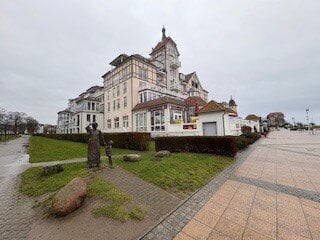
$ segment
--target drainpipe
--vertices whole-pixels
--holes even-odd
[[[222,136],[225,136],[225,122],[224,117],[226,113],[225,109],[224,112],[222,116],[223,126],[223,131],[224,135]]]

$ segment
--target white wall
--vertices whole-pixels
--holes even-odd
[[[224,136],[223,118],[224,112],[211,112],[209,113],[203,113],[199,114],[199,131],[200,135],[203,135],[203,123],[214,122],[216,122],[217,130],[217,135],[220,136]],[[225,114],[224,119],[227,120],[225,119],[229,116],[226,114]]]
[[[245,125],[250,127],[252,128],[252,132],[254,132],[254,127],[256,127],[257,131],[260,132],[259,123],[260,122],[246,120],[241,118],[236,117],[232,117],[227,114],[228,113],[224,114],[224,112],[212,112],[208,113],[201,113],[199,116],[199,134],[203,136],[203,123],[210,122],[216,122],[217,126],[217,135],[220,136],[229,135],[233,136],[237,136],[241,135],[241,127]],[[223,115],[224,117],[224,122],[223,119]],[[224,128],[223,126],[224,123]]]

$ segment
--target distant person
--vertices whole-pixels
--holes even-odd
[[[86,130],[90,135],[88,143],[88,149],[87,160],[88,168],[92,168],[94,164],[96,167],[100,167],[100,140],[102,140],[104,147],[106,144],[104,138],[100,130],[97,129],[98,125],[97,123],[90,123],[86,128]],[[91,125],[92,127],[92,128],[90,127]]]

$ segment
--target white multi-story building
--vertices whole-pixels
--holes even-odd
[[[181,64],[179,59],[180,55],[176,44],[171,37],[167,37],[163,27],[161,41],[153,48],[149,58],[136,54],[131,55],[121,54],[110,62],[111,69],[102,76],[104,87],[94,86],[74,99],[69,100],[68,108],[58,113],[58,120],[57,133],[84,133],[86,125],[96,121],[103,132],[150,132],[151,136],[208,135],[240,135],[241,126],[247,124],[254,124],[238,118],[236,102],[232,99],[228,102],[218,103],[214,101],[208,102],[208,93],[201,84],[196,72],[185,74],[180,72]]]
[[[104,91],[102,86],[93,86],[84,92],[80,94],[77,98],[69,99],[68,106],[65,110],[58,112],[57,133],[86,133],[85,127],[90,123],[96,122],[102,130],[104,127]]]
[[[131,55],[121,54],[110,63],[112,69],[103,75],[105,95],[105,132],[147,131],[150,131],[154,135],[159,135],[170,132],[171,125],[174,125],[174,130],[181,131],[191,129],[192,127],[182,125],[190,123],[191,116],[187,115],[191,110],[202,105],[207,101],[208,93],[202,86],[196,73],[184,74],[179,71],[181,66],[179,59],[179,52],[176,44],[171,37],[167,37],[164,28],[162,30],[162,40],[153,48],[149,58],[146,58],[138,54]],[[186,103],[187,98],[189,103],[194,103],[192,107]]]

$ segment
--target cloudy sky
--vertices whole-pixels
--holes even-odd
[[[233,0],[183,1],[164,0],[158,1],[125,1],[89,0],[85,1],[47,0],[0,0],[0,106],[12,111],[22,111],[44,123],[56,123],[57,112],[65,108],[69,98],[73,98],[92,85],[102,85],[101,75],[111,68],[108,63],[120,53],[139,53],[146,56],[161,38],[161,29],[164,24],[168,33],[177,43],[182,64],[181,72],[186,73],[196,71],[203,85],[210,93],[210,98],[218,101],[229,100],[231,94],[238,104],[240,115],[245,116],[251,112],[263,116],[272,111],[281,111],[285,113],[287,120],[305,121],[305,109],[310,108],[312,122],[320,123],[320,1],[316,0]]]

